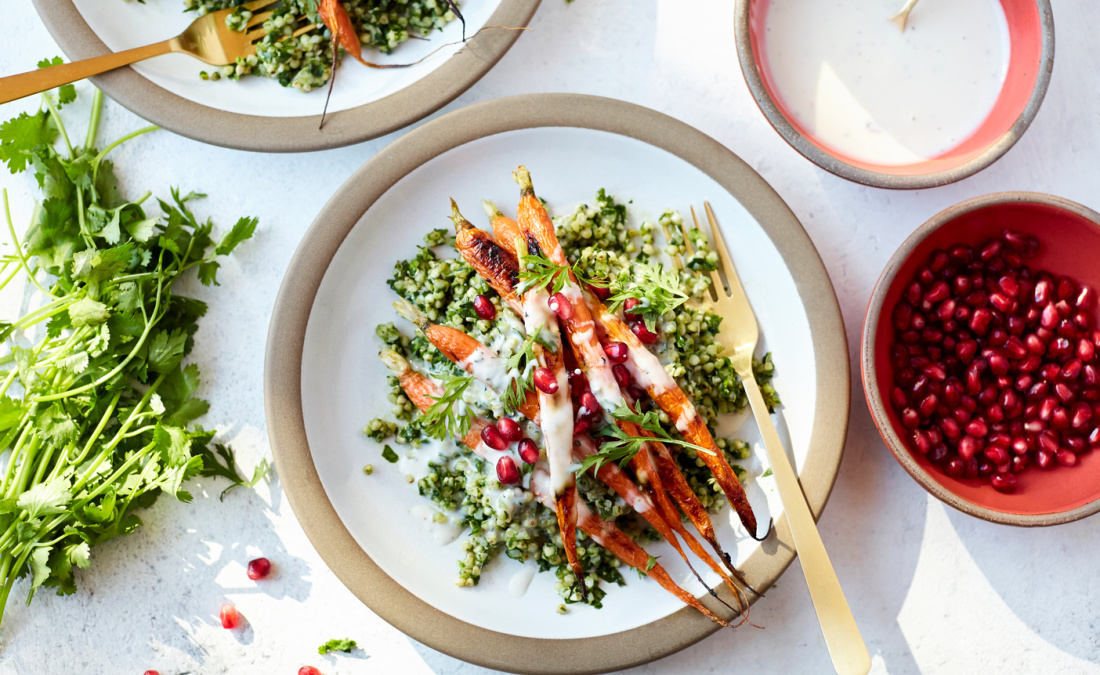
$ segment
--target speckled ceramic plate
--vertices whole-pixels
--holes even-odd
[[[626,202],[633,219],[655,219],[663,210],[711,201],[762,327],[762,351],[772,351],[777,365],[775,384],[785,403],[777,418],[814,513],[820,513],[834,481],[843,448],[849,409],[848,353],[841,316],[830,281],[811,241],[779,196],[741,160],[707,136],[671,118],[631,104],[588,96],[548,94],[501,99],[465,108],[420,127],[389,146],[356,172],[328,203],[305,236],[290,265],[273,313],[265,367],[265,403],[273,454],[290,503],[318,551],[343,582],[379,615],[417,640],[454,656],[496,669],[538,673],[598,672],[636,665],[682,649],[714,631],[716,626],[650,581],[628,573],[626,586],[609,588],[601,610],[575,605],[559,616],[553,574],[539,574],[524,595],[513,597],[511,581],[524,566],[503,556],[485,568],[477,588],[455,587],[462,540],[439,547],[415,510],[426,503],[405,480],[411,468],[380,460],[380,446],[360,433],[365,421],[388,412],[386,371],[379,362],[375,324],[396,319],[390,304],[396,297],[385,284],[395,260],[412,256],[427,230],[448,226],[449,196],[474,217],[481,197],[512,205],[519,196],[510,171],[522,162],[532,171],[538,193],[558,212],[592,199],[600,187]],[[776,530],[763,544],[751,540],[724,512],[713,518],[722,540],[754,587],[769,587],[794,558],[793,546],[771,478],[750,479],[746,488],[761,523],[775,516]],[[702,597],[703,588],[687,583],[688,569],[661,546],[646,546],[684,587]],[[757,444],[756,428],[750,421],[736,435]],[[764,473],[763,452],[746,466],[753,475]],[[360,471],[369,462],[376,468],[370,477]]]
[[[246,77],[239,81],[203,81],[198,73],[211,67],[184,54],[169,54],[92,78],[97,87],[137,115],[174,132],[207,143],[245,150],[279,152],[312,151],[344,146],[378,137],[416,122],[444,106],[472,86],[502,57],[523,31],[492,28],[476,33],[483,26],[525,27],[540,0],[465,0],[462,5],[470,40],[461,45],[462,28],[457,20],[425,40],[409,40],[388,56],[365,51],[366,59],[381,63],[412,63],[424,57],[424,61],[406,69],[370,70],[346,58],[339,69],[324,128],[318,129],[328,87],[307,93],[283,87],[270,78]],[[118,0],[33,0],[41,19],[70,60],[84,59],[156,42],[178,34],[196,17],[183,11],[181,0],[159,0],[143,3]]]

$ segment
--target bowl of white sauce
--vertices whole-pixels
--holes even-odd
[[[904,32],[890,19],[904,3],[900,0],[738,0],[735,21],[737,48],[744,77],[760,109],[784,139],[807,158],[838,176],[870,186],[899,189],[929,188],[954,182],[980,171],[1004,154],[1026,130],[1044,98],[1053,65],[1055,28],[1049,0],[921,0],[910,15]]]

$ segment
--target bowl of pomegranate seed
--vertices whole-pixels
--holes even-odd
[[[1022,526],[1043,526],[1069,522],[1100,511],[1100,329],[1096,296],[1100,281],[1100,214],[1073,202],[1044,194],[1013,192],[975,197],[939,213],[910,236],[890,259],[871,296],[863,333],[861,364],[865,392],[872,417],[891,452],[908,473],[937,498],[966,513],[994,522]]]

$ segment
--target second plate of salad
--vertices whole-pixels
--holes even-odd
[[[725,363],[704,298],[713,260],[706,231],[694,229],[689,208],[710,201],[762,329],[757,375],[768,391],[811,507],[820,513],[839,468],[849,408],[848,351],[836,297],[817,252],[790,210],[755,172],[711,138],[664,115],[626,103],[579,95],[531,95],[491,101],[451,113],[399,139],[360,169],[333,197],[308,232],[290,265],[273,314],[265,371],[265,396],[273,454],[293,509],[327,564],[375,612],[419,641],[463,659],[494,668],[526,672],[594,672],[637,665],[688,646],[734,618],[737,599],[722,578],[722,550],[748,586],[763,592],[793,560],[793,549],[754,423],[745,420],[740,384]],[[714,545],[694,529],[698,516],[683,521],[716,564],[688,552],[691,569],[655,527],[649,504],[656,499],[627,457],[631,435],[615,433],[630,412],[619,401],[635,406],[639,429],[664,437],[685,501],[701,505],[714,529]],[[636,493],[586,472],[582,453],[555,460],[552,393],[568,391],[563,410],[578,446],[601,453],[639,487]],[[726,503],[732,495],[690,426],[697,423],[741,483],[762,536],[773,518],[775,529],[761,544]],[[575,557],[555,509],[555,496],[574,482],[579,512]],[[549,240],[509,236],[508,218],[518,218],[520,229],[538,216],[561,248],[558,258]],[[560,322],[565,365],[550,386],[554,337],[541,328]],[[660,392],[675,389],[691,401],[690,410],[659,407]],[[578,326],[560,303],[595,308],[592,323]],[[584,366],[586,348],[606,355],[607,379]],[[546,293],[540,304],[527,302],[533,292]]]

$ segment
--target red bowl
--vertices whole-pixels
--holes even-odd
[[[994,107],[983,123],[971,136],[941,155],[921,162],[898,166],[875,164],[846,155],[817,141],[786,107],[773,84],[763,46],[766,34],[764,19],[770,0],[738,0],[735,18],[736,43],[743,75],[759,107],[773,127],[790,145],[819,166],[841,177],[870,186],[897,189],[915,189],[933,187],[960,180],[981,170],[1003,155],[1021,137],[1038,111],[1048,86],[1054,60],[1054,22],[1049,0],[1000,0],[1006,16],[1010,41],[1010,54],[1006,78]]]
[[[943,211],[916,230],[891,257],[870,298],[861,346],[861,368],[866,398],[876,426],[893,455],[913,478],[940,500],[964,512],[990,521],[1021,526],[1043,526],[1073,521],[1100,511],[1100,451],[1082,453],[1076,466],[1042,470],[1032,466],[1017,475],[1019,488],[1012,494],[1002,494],[991,487],[986,479],[952,479],[918,452],[913,452],[902,438],[908,435],[889,399],[895,372],[889,354],[895,337],[891,316],[906,287],[935,250],[962,244],[977,246],[1009,229],[1037,237],[1041,243],[1039,254],[1028,262],[1032,269],[1069,277],[1096,290],[1100,287],[1100,214],[1068,200],[1036,193],[1008,192],[973,198]]]

